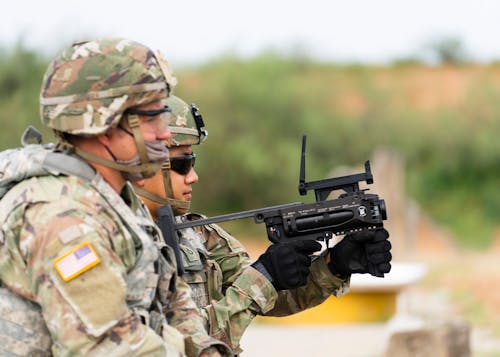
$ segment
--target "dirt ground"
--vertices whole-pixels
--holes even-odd
[[[462,251],[439,258],[434,256],[426,260],[430,268],[429,272],[419,285],[418,290],[425,292],[446,295],[451,305],[450,309],[452,313],[461,316],[475,326],[488,329],[500,339],[500,243],[486,252],[466,252]]]
[[[424,234],[420,234],[417,245],[418,259],[426,264],[429,268],[428,273],[417,287],[421,291],[437,295],[443,295],[448,298],[450,306],[450,312],[462,317],[475,326],[488,329],[500,339],[500,230],[498,230],[489,249],[485,251],[469,251],[456,247],[450,238],[443,234],[437,235],[429,230]]]
[[[425,228],[426,234],[420,234],[412,260],[424,263],[427,267],[427,272],[420,282],[407,291],[399,303],[400,315],[389,324],[409,323],[403,319],[419,319],[428,320],[459,319],[470,326],[470,341],[473,357],[487,357],[500,356],[500,233],[490,249],[484,252],[465,251],[456,247],[447,236],[438,230]],[[363,350],[358,347],[357,354],[353,354],[352,345],[348,341],[354,341],[364,334],[367,340],[387,339],[387,332],[390,325],[386,323],[378,325],[362,324],[355,326],[326,326],[314,328],[258,326],[252,326],[245,337],[244,341],[250,354],[243,354],[249,356],[262,350],[262,341],[268,338],[267,347],[279,349],[281,345],[274,346],[272,336],[282,336],[278,340],[286,336],[309,334],[317,339],[336,339],[336,335],[341,341],[339,348],[344,344],[350,352],[340,356],[363,356]],[[254,259],[265,249],[269,242],[244,239],[243,242]],[[371,346],[372,356],[381,356],[383,352],[383,344]],[[300,355],[301,347],[292,343],[288,355]],[[287,338],[289,342],[295,338]]]

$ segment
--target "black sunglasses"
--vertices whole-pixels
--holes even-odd
[[[181,175],[185,175],[189,173],[192,167],[194,167],[195,163],[196,156],[193,152],[193,154],[186,155],[179,157],[171,157],[170,159],[171,169]]]

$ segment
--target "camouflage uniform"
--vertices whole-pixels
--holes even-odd
[[[179,233],[179,244],[182,252],[185,272],[183,278],[190,285],[193,299],[200,308],[202,315],[206,320],[206,327],[211,335],[229,344],[236,353],[242,352],[239,346],[242,335],[256,315],[284,316],[299,312],[320,304],[332,294],[339,297],[348,291],[349,279],[345,281],[333,276],[322,258],[315,260],[312,264],[308,284],[302,288],[286,291],[276,291],[272,284],[259,272],[251,266],[250,258],[242,244],[219,226],[214,224],[199,227],[184,229]],[[175,96],[170,96],[166,102],[172,109],[172,120],[170,126],[172,138],[167,142],[167,146],[196,145],[203,141],[207,134],[203,127],[203,123],[196,123],[187,104]],[[179,222],[200,219],[201,215],[192,213],[175,217]],[[166,197],[165,204],[171,204],[175,210],[177,203],[166,188]],[[164,171],[164,176],[169,175],[169,171]],[[169,180],[165,180],[165,185],[169,184]],[[161,202],[161,198],[157,197],[157,202]],[[185,204],[179,208],[186,209]]]
[[[323,302],[332,294],[339,297],[348,291],[349,282],[332,276],[323,258],[316,259],[312,264],[307,286],[292,290],[276,291],[272,284],[259,272],[249,265],[252,263],[246,250],[240,242],[216,224],[205,226],[183,229],[180,235],[180,247],[183,253],[185,273],[183,277],[192,288],[192,296],[207,321],[210,335],[227,343],[237,352],[241,352],[239,345],[242,335],[256,315],[277,316],[285,316],[299,312],[315,306]],[[204,217],[192,213],[187,215],[176,217],[181,221],[190,221]]]
[[[189,295],[189,287],[176,275],[175,258],[171,249],[165,245],[155,223],[128,183],[119,194],[90,166],[79,157],[58,151],[52,146],[31,145],[25,148],[2,152],[0,183],[0,296],[17,305],[7,306],[1,304],[0,334],[1,348],[13,354],[68,355],[163,356],[199,355],[203,349],[214,345],[230,353],[224,345],[207,335],[198,311]],[[96,86],[92,95],[80,97],[70,93],[82,89],[69,86],[58,94],[63,104],[48,94],[48,86],[42,88],[42,117],[49,126],[73,134],[94,134],[118,123],[122,112],[128,107],[167,97],[169,90],[168,76],[150,51],[139,44],[123,40],[105,40],[78,44],[64,56],[80,62],[79,70],[84,71],[89,83],[107,79],[92,75],[85,66],[86,60],[102,61],[104,53],[128,59],[130,63],[112,68],[118,74]],[[45,81],[74,80],[75,73],[68,69],[64,70],[62,79],[55,66],[46,73]],[[120,77],[136,77],[136,85],[130,95]],[[40,319],[27,320],[41,311],[47,330]],[[52,351],[48,350],[46,331],[50,333]],[[27,307],[25,315],[14,309]],[[143,170],[152,170],[145,160]],[[32,347],[41,341],[38,352]],[[91,133],[81,129],[90,126]]]

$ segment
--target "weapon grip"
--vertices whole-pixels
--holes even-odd
[[[370,274],[374,276],[383,278],[384,277],[384,273],[380,272],[380,271],[377,267],[377,266],[372,263],[369,263],[369,270]],[[378,236],[375,234],[372,240],[372,241],[376,242],[385,240],[386,238],[379,236]],[[381,237],[379,238],[377,240],[377,237]]]
[[[355,239],[359,244],[360,243],[366,243],[370,241],[374,242],[381,241],[385,240],[386,238],[374,234],[372,237],[363,237],[364,239],[356,239],[356,238],[360,237],[361,238],[363,236],[359,235],[354,235]],[[381,272],[375,264],[368,262],[368,268],[369,272],[372,276],[384,278],[384,273]]]
[[[178,275],[181,276],[184,274],[184,270],[181,251],[179,245],[177,232],[175,228],[175,221],[173,211],[170,205],[165,205],[158,208],[157,212],[158,220],[158,225],[160,229],[164,239],[165,243],[172,248],[175,254]]]

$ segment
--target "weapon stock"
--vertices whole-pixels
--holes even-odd
[[[158,226],[160,229],[165,242],[168,245],[172,248],[175,254],[177,266],[177,271],[180,277],[184,274],[184,266],[180,249],[178,237],[175,225],[175,220],[173,211],[171,205],[165,205],[158,208],[157,212],[158,220]]]

